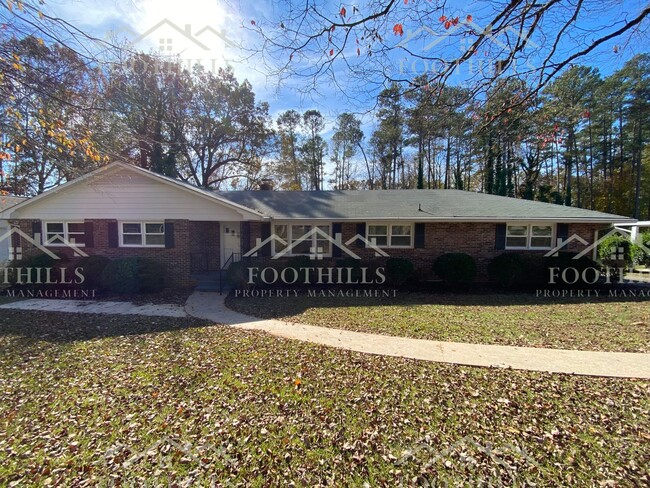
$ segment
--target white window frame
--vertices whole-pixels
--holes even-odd
[[[85,221],[80,221],[76,220],[72,221],[66,221],[58,220],[56,221],[46,221],[42,222],[42,226],[41,233],[42,233],[41,240],[43,245],[49,247],[67,247],[66,243],[49,242],[48,231],[47,224],[63,224],[63,239],[67,242],[72,243],[70,239],[69,224],[79,224],[83,225]],[[85,247],[85,243],[80,243],[75,241],[74,244],[78,248]],[[85,227],[82,233],[77,232],[73,234],[77,235],[83,233],[85,238]]]
[[[556,240],[556,223],[536,222],[509,222],[506,224],[505,245],[505,250],[549,250],[553,248],[554,243]],[[508,226],[519,226],[526,227],[526,246],[508,246]],[[531,243],[533,237],[532,232],[532,227],[551,227],[550,245],[542,247],[538,246],[532,246]],[[525,237],[523,236],[509,236],[512,237]]]
[[[366,239],[371,240],[369,229],[370,226],[387,226],[387,245],[376,245],[380,248],[405,249],[414,249],[414,222],[407,222],[391,221],[389,222],[366,222]],[[393,229],[394,226],[410,227],[410,245],[392,245]],[[397,236],[405,237],[402,234]],[[368,243],[365,247],[369,247]]]
[[[119,239],[119,246],[127,248],[165,248],[165,244],[146,244],[146,235],[160,235],[165,236],[165,223],[162,221],[121,221],[118,223]],[[125,233],[128,235],[138,235],[142,236],[142,244],[124,244],[124,225],[135,224],[140,225],[140,234],[130,233]],[[163,229],[162,233],[154,233],[146,234],[146,224],[161,225]]]
[[[297,225],[304,226],[308,225],[312,227],[328,227],[328,235],[332,238],[332,222],[298,221],[277,221],[272,223],[272,233],[275,234],[275,227],[282,225],[287,226],[287,235],[286,239],[288,248],[292,243],[292,226]],[[272,256],[284,251],[282,250],[276,251],[276,240],[273,238],[271,245],[271,250]],[[310,256],[311,253],[299,253],[297,254],[290,251],[283,255],[288,257],[299,256]],[[321,255],[326,258],[332,257],[332,253],[333,243],[329,242],[329,252]],[[310,247],[316,247],[318,234],[314,234],[311,236],[312,244]]]

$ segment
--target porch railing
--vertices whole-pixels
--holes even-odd
[[[224,282],[224,275],[225,273],[233,263],[241,261],[242,256],[241,253],[232,253],[224,263],[221,267],[219,271],[219,290],[220,296],[223,292]]]

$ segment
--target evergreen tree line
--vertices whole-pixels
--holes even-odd
[[[494,85],[484,100],[477,100],[468,89],[452,86],[430,86],[416,79],[412,90],[393,83],[379,94],[371,125],[353,113],[341,112],[330,127],[319,110],[287,110],[272,120],[267,103],[258,101],[249,82],[238,80],[230,68],[212,73],[197,65],[190,73],[172,60],[132,53],[99,68],[64,46],[48,45],[34,37],[4,40],[0,46],[3,62],[0,78],[1,141],[0,160],[0,190],[19,195],[35,195],[113,160],[125,161],[202,187],[214,189],[253,189],[269,177],[277,189],[297,190],[346,189],[461,189],[570,205],[650,219],[650,156],[647,150],[650,124],[650,56],[644,53],[631,59],[623,68],[604,78],[597,69],[576,65],[568,68],[534,98],[524,81],[510,79]]]
[[[512,79],[494,86],[480,104],[468,91],[458,87],[428,88],[405,92],[395,85],[383,91],[378,101],[377,126],[369,142],[372,159],[366,178],[366,187],[391,188],[439,188],[469,190],[593,209],[646,219],[650,217],[650,153],[647,146],[650,133],[650,55],[642,54],[633,58],[621,69],[603,78],[597,69],[583,66],[572,66],[555,79],[539,96],[533,98],[524,82]]]

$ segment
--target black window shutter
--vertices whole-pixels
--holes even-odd
[[[262,222],[261,227],[261,240],[263,241],[267,239],[271,236],[271,222]],[[262,256],[271,256],[271,243],[269,242],[263,246],[260,250],[259,255]]]
[[[365,238],[366,236],[366,223],[358,223],[357,226],[356,231],[357,235]],[[361,248],[365,247],[365,243],[360,239],[356,239],[356,246],[357,248]]]
[[[117,248],[119,245],[118,226],[118,222],[114,221],[110,221],[108,224],[108,246],[111,248]]]
[[[337,235],[338,234],[342,234],[342,224],[340,223],[333,223],[332,226],[332,236],[335,240]],[[335,257],[340,257],[342,256],[342,252],[340,247],[336,245],[332,244],[333,249],[332,250],[332,256]]]
[[[425,223],[416,223],[414,227],[414,248],[425,248]]]
[[[250,232],[251,226],[250,221],[246,221],[241,223],[241,249],[242,255],[246,253],[251,250],[250,239]]]
[[[563,242],[567,240],[569,236],[569,228],[568,224],[564,223],[558,223],[557,226],[556,232],[556,236],[558,243],[560,240]]]
[[[42,236],[42,222],[40,221],[33,221],[32,224],[32,237],[35,238],[37,234],[41,234],[41,238]],[[42,239],[41,243],[42,242],[45,242],[46,239]]]
[[[175,247],[174,222],[165,222],[164,226],[165,236],[165,248],[169,249]]]
[[[496,224],[495,245],[495,250],[505,250],[506,244],[506,227],[507,227],[505,223]]]
[[[86,248],[94,248],[94,223],[91,221],[85,221],[84,224],[84,242]]]

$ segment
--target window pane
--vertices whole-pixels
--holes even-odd
[[[140,235],[130,235],[127,234],[123,235],[123,241],[125,245],[142,245],[142,236]]]
[[[292,228],[292,238],[294,241],[298,239],[306,234],[311,230],[311,226],[309,225],[293,225]]]
[[[68,237],[68,241],[71,243],[79,245],[85,244],[85,234],[75,233],[69,233]]]
[[[320,225],[316,227],[326,235],[330,235],[330,227],[327,225]],[[316,236],[317,238],[321,239],[322,237],[321,235],[317,233]]]
[[[147,235],[146,238],[146,245],[164,245],[165,243],[165,236],[163,235]]]
[[[526,247],[527,245],[527,237],[507,237],[506,242],[506,246],[509,247]]]
[[[411,234],[411,226],[398,225],[394,225],[393,227],[392,225],[392,230],[391,234],[394,236],[410,236]]]
[[[387,236],[370,236],[369,234],[368,239],[370,242],[374,242],[376,246],[387,246],[388,242],[388,240]]]
[[[551,237],[552,235],[552,227],[550,226],[532,226],[532,236],[538,236]]]
[[[532,237],[531,240],[531,247],[550,248],[552,243],[551,242],[551,237]]]
[[[368,227],[368,235],[371,236],[383,235],[387,235],[388,231],[388,227],[385,225],[371,225],[369,226]]]
[[[391,246],[410,246],[411,244],[411,238],[408,236],[397,236],[393,235],[391,238]]]
[[[139,234],[141,231],[141,227],[139,223],[124,223],[123,226],[123,233],[135,234]]]
[[[310,249],[312,246],[312,239],[308,239],[298,243],[292,248],[291,253],[294,254],[310,254]]]
[[[149,234],[163,234],[164,232],[164,224],[160,223],[149,223],[145,224],[146,233]]]
[[[278,237],[286,241],[287,241],[288,237],[287,238],[288,226],[286,225],[274,225],[274,234]],[[278,240],[274,240],[274,248],[276,253],[284,250],[287,246],[282,244]]]
[[[317,250],[316,252],[326,254],[330,254],[330,241],[322,239],[318,239],[316,242],[316,246]]]
[[[510,236],[526,236],[527,234],[528,227],[526,226],[508,226],[507,229],[507,235]]]
[[[47,223],[47,233],[50,234],[59,234],[63,235],[64,231],[64,227],[63,223]]]
[[[64,242],[62,233],[56,233],[52,234],[48,234],[46,240],[48,241],[44,244],[63,244]]]
[[[71,234],[75,233],[76,234],[85,234],[85,227],[84,223],[67,223],[68,231]]]

